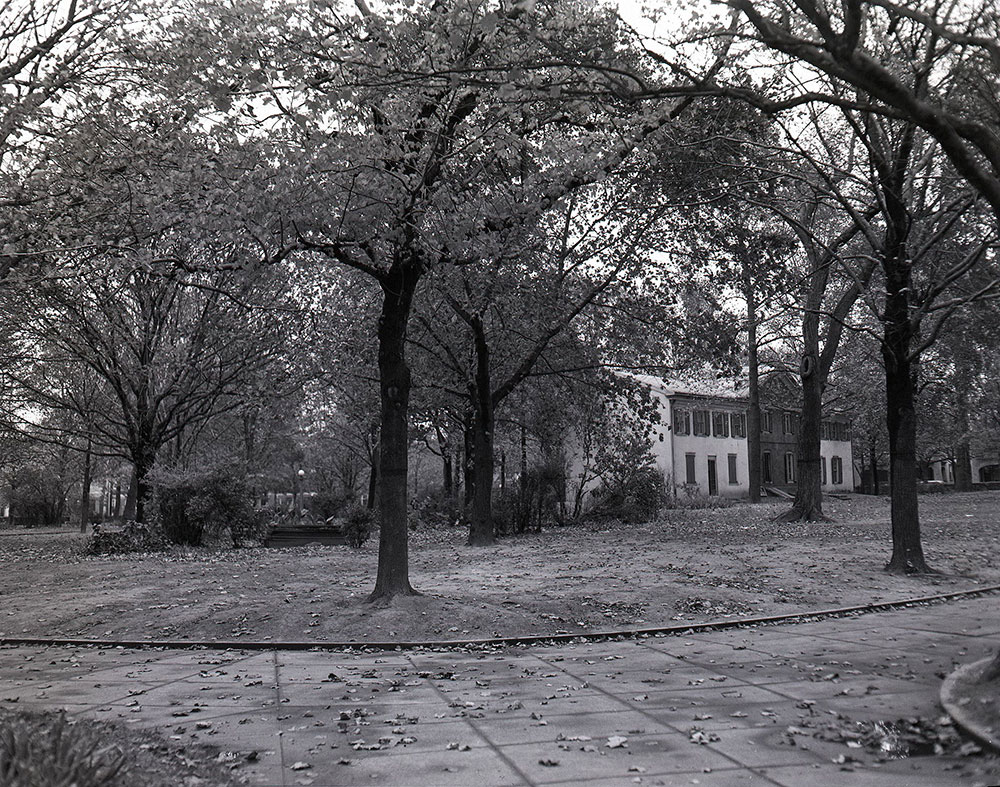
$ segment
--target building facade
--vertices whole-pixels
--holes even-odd
[[[653,451],[657,466],[676,495],[701,495],[740,498],[749,497],[749,460],[747,434],[747,399],[743,391],[730,392],[705,385],[683,385],[647,376],[636,376],[637,381],[649,390],[658,407],[660,423],[653,428]],[[788,405],[787,385],[776,381],[762,390],[761,478],[764,494],[794,493],[797,478],[799,413]],[[823,492],[854,491],[852,444],[848,418],[831,415],[823,420],[821,434],[822,486]]]

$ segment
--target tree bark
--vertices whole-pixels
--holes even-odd
[[[463,506],[467,511],[472,509],[475,490],[475,476],[474,472],[475,454],[475,442],[474,438],[475,422],[475,414],[471,411],[467,411],[463,419],[463,451],[462,474],[464,486]]]
[[[815,522],[830,521],[822,511],[821,438],[823,381],[815,357],[810,351],[817,349],[818,342],[812,345],[807,341],[806,351],[800,372],[802,399],[797,442],[798,454],[797,466],[798,474],[795,498],[791,509],[778,517],[779,521],[804,521]]]
[[[887,243],[885,327],[882,350],[886,377],[887,410],[886,419],[889,440],[890,462],[891,525],[893,546],[891,558],[885,569],[894,573],[931,573],[922,550],[918,506],[916,460],[916,385],[913,361],[910,356],[915,330],[910,318],[911,271],[902,244]]]
[[[474,546],[489,546],[495,543],[492,509],[492,497],[494,474],[494,439],[495,417],[491,386],[489,349],[482,323],[478,318],[473,318],[470,325],[473,329],[476,361],[476,370],[471,392],[474,405],[473,432],[474,454],[473,471],[474,485],[468,544]]]
[[[82,489],[80,503],[80,533],[86,533],[90,523],[90,497],[91,475],[92,443],[88,435],[87,443],[84,455],[84,462],[82,478]]]
[[[759,365],[757,339],[757,313],[756,294],[753,288],[752,276],[748,257],[744,253],[742,263],[742,274],[744,294],[747,310],[746,324],[747,328],[748,382],[747,436],[748,444],[748,472],[749,498],[752,504],[760,502],[761,496],[761,420],[759,382]]]
[[[960,377],[957,395],[958,422],[957,426],[960,431],[960,437],[955,446],[954,483],[956,491],[967,492],[973,490],[973,483],[971,462],[969,406],[968,401],[968,390],[971,382]]]
[[[407,324],[417,283],[420,277],[419,262],[396,262],[382,281],[383,301],[377,332],[381,409],[380,451],[378,467],[378,490],[380,525],[380,538],[376,584],[368,600],[389,600],[397,595],[415,595],[408,574],[408,503],[407,484],[408,462],[408,411],[411,377],[405,354]]]
[[[147,506],[151,496],[152,488],[149,475],[155,463],[156,454],[151,445],[145,443],[136,447],[134,454],[134,463],[135,471],[134,482],[135,496],[134,500],[135,510],[135,521],[145,523],[147,519]]]

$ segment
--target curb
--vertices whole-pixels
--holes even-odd
[[[978,674],[994,659],[992,655],[978,661],[961,666],[950,674],[944,681],[941,687],[939,697],[940,703],[945,711],[951,718],[956,726],[985,748],[995,753],[1000,753],[1000,736],[986,728],[972,718],[957,701],[956,690],[958,683]]]
[[[786,623],[804,623],[840,617],[862,615],[979,596],[1000,591],[1000,584],[980,588],[886,602],[777,615],[665,626],[589,632],[446,640],[371,642],[275,641],[179,640],[121,640],[77,638],[11,637],[0,636],[0,646],[55,646],[154,649],[203,649],[265,651],[291,651],[318,650],[371,652],[434,649],[476,648],[483,649],[514,646],[551,645],[673,636]]]

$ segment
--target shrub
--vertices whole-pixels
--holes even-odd
[[[668,487],[666,479],[656,467],[641,467],[620,486],[614,489],[604,488],[598,492],[599,501],[592,510],[592,514],[617,519],[625,523],[640,524],[652,520],[666,504],[668,497]]]
[[[454,494],[446,492],[443,488],[438,488],[411,502],[409,522],[411,529],[454,526],[463,522],[463,515],[458,498]]]
[[[518,534],[530,531],[540,532],[544,525],[563,524],[566,479],[564,467],[560,461],[551,461],[529,469],[516,485],[495,496],[493,508],[496,532]]]
[[[234,546],[240,546],[245,539],[262,539],[266,530],[265,518],[253,508],[252,493],[245,479],[224,470],[210,470],[178,474],[158,473],[155,480],[154,503],[153,508],[157,519],[167,537],[174,543],[196,546],[201,544],[205,534],[217,536],[228,530]]]
[[[353,504],[348,510],[344,522],[344,532],[347,538],[349,545],[355,548],[361,548],[371,533],[375,522],[375,512],[357,504]]]
[[[169,545],[169,541],[158,526],[129,521],[120,529],[107,529],[99,523],[93,523],[93,532],[85,547],[85,553],[92,555],[108,555],[158,551],[166,549]]]
[[[54,721],[20,715],[0,719],[0,783],[6,787],[39,787],[51,785],[78,785],[82,787],[99,787],[112,784],[126,762],[125,754],[117,746],[106,746],[99,732],[84,725],[67,723],[64,713],[60,713]]]

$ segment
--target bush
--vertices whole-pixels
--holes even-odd
[[[157,520],[167,537],[174,543],[198,546],[206,535],[218,536],[228,531],[234,546],[240,546],[245,539],[262,540],[266,531],[265,517],[253,508],[251,491],[245,479],[223,470],[212,470],[203,472],[176,474],[159,473],[155,479],[153,509]]]
[[[561,462],[548,462],[529,469],[516,485],[495,496],[493,508],[496,532],[518,534],[530,531],[540,532],[543,526],[563,523],[565,513],[563,509],[566,482],[565,471]]]
[[[639,524],[653,520],[668,501],[668,486],[665,477],[656,467],[644,467],[639,469],[620,487],[614,490],[604,489],[598,492],[599,501],[591,511],[595,515],[618,519],[624,523]]]
[[[344,522],[344,532],[350,546],[358,549],[362,547],[372,532],[375,521],[375,512],[355,503],[348,510]]]
[[[457,496],[438,488],[417,500],[411,501],[409,522],[411,529],[445,527],[457,525],[463,523],[463,514]]]
[[[107,555],[159,551],[166,549],[170,542],[159,527],[129,520],[121,529],[107,529],[98,523],[93,523],[93,533],[86,544],[85,553],[92,555]]]
[[[106,746],[99,732],[84,725],[67,723],[64,713],[60,713],[52,723],[42,718],[17,716],[0,720],[0,783],[6,787],[41,787],[51,785],[78,785],[82,787],[100,787],[112,784],[126,762],[125,754],[117,746]]]

